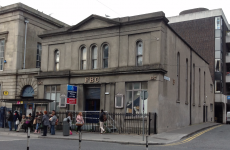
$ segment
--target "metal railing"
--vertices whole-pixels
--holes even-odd
[[[139,135],[144,133],[149,135],[153,133],[157,134],[156,133],[156,113],[141,114],[137,114],[117,113],[113,113],[105,112],[107,117],[107,121],[103,123],[106,130],[106,132],[113,133],[117,133],[121,134],[122,133],[133,134],[137,134]],[[84,123],[83,127],[82,125],[82,129],[83,131],[96,132],[100,132],[100,128],[99,121],[100,112],[98,111],[81,111],[83,115]],[[63,120],[63,119],[67,117],[70,111],[65,111],[67,112],[56,112],[56,116],[57,116],[59,120],[58,124],[56,128],[58,130],[62,130]],[[75,130],[76,128],[76,118],[79,112],[71,112],[73,117],[72,122],[72,129]]]

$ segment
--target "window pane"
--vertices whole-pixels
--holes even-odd
[[[97,59],[97,47],[95,45],[92,50],[92,59]]]
[[[222,81],[215,81],[216,86],[215,84],[216,90],[215,91],[217,92],[221,92],[221,87],[222,89],[221,82]]]
[[[56,94],[55,93],[51,93],[51,100],[56,100]]]
[[[59,51],[56,51],[56,62],[59,62]]]
[[[134,84],[134,89],[140,89],[140,83],[134,83],[133,86]]]
[[[55,102],[51,102],[50,105],[50,110],[55,110]]]
[[[121,106],[122,102],[121,104],[122,98],[123,97],[117,96],[116,99],[116,106]]]
[[[50,92],[51,87],[50,86],[46,86],[45,88],[45,92],[47,93],[51,93]]]
[[[46,99],[50,99],[50,93],[46,93],[45,97]]]
[[[104,59],[104,68],[108,68],[108,59]]]
[[[219,59],[215,59],[215,71],[217,72],[221,72],[221,60]]]
[[[142,66],[142,56],[138,56],[137,59],[137,64],[138,66]]]
[[[140,112],[140,91],[134,91],[133,100],[133,114],[139,114]]]
[[[59,63],[56,63],[56,71],[59,71]]]
[[[82,60],[86,60],[86,48],[84,48],[86,47],[82,48]]]
[[[56,92],[56,87],[54,86],[52,86],[51,89],[52,92]]]
[[[141,85],[141,89],[148,89],[148,83],[146,82],[142,82]]]
[[[215,50],[221,50],[221,39],[219,38],[215,38]]]
[[[56,86],[56,91],[60,91],[60,86]]]
[[[84,59],[82,62],[82,69],[85,70],[86,70],[86,61]]]
[[[215,37],[221,37],[222,35],[222,34],[221,30],[215,30]]]
[[[3,65],[0,65],[0,70],[3,70]]]
[[[221,51],[215,51],[215,58],[217,58],[221,59]]]
[[[128,91],[126,97],[127,104],[126,105],[126,113],[132,113],[132,91]]]
[[[137,55],[142,55],[143,53],[143,46],[142,42],[138,42],[137,45]]]
[[[4,52],[2,51],[0,51],[0,56],[1,58],[4,57]]]
[[[60,93],[56,93],[56,101],[59,102],[60,102]]]
[[[133,88],[132,87],[133,83],[126,83],[126,90],[132,90]]]
[[[142,93],[143,97],[141,97],[140,102],[140,113],[143,113],[143,104],[144,106],[144,114],[147,114],[147,107],[148,97],[147,99],[148,92],[146,91],[142,91]]]
[[[108,45],[105,45],[104,47],[103,54],[103,58],[108,58]]]
[[[97,69],[97,60],[93,60],[92,63],[92,69]]]

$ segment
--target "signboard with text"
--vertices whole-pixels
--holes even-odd
[[[77,104],[77,86],[69,85],[67,85],[67,104]]]

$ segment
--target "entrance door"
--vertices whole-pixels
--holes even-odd
[[[88,99],[86,100],[85,111],[100,111],[100,99]]]

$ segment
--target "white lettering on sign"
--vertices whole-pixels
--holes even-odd
[[[164,76],[164,79],[168,81],[170,81],[170,78],[166,76]]]
[[[99,79],[101,78],[98,77],[86,77],[85,79],[85,83],[99,83]]]

